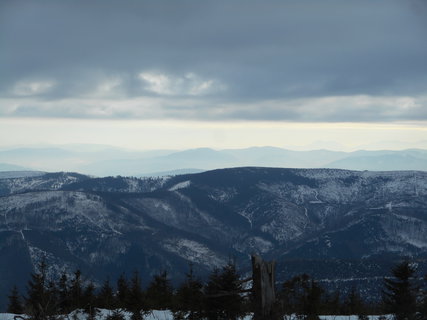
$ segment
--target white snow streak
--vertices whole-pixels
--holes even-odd
[[[181,182],[175,185],[168,190],[171,191],[176,191],[180,189],[188,188],[190,186],[191,182],[189,181],[183,181],[185,182]]]

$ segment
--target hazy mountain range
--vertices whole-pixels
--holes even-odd
[[[336,168],[354,170],[427,170],[427,150],[421,149],[411,149],[395,151],[389,150],[344,152],[325,150],[299,151],[290,150],[273,147],[255,147],[243,149],[233,149],[215,150],[207,148],[200,148],[181,151],[171,150],[133,151],[106,146],[90,145],[72,146],[42,148],[21,148],[9,149],[0,151],[0,171],[34,170],[43,171],[72,171],[97,176],[113,176],[117,175],[132,176],[150,176],[184,173],[193,173],[220,168],[250,166],[257,166],[299,168]]]

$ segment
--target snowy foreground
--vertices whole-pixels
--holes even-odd
[[[153,310],[148,314],[144,316],[144,320],[173,320],[172,312],[165,310]],[[61,319],[68,320],[86,320],[87,316],[84,312],[75,311],[66,316],[61,317]],[[320,319],[325,320],[356,320],[359,318],[356,316],[351,316],[347,315],[343,316],[332,315],[330,316],[326,315],[324,316],[320,316]],[[100,309],[99,313],[97,315],[96,320],[104,320],[107,316],[112,314],[111,310]],[[0,320],[14,320],[14,314],[4,313],[0,313]],[[126,320],[130,320],[131,314],[127,312],[122,312]],[[369,320],[377,320],[380,316],[369,316]],[[252,319],[252,316],[248,315],[241,320],[248,320]],[[288,316],[283,319],[286,320],[292,320],[297,318]],[[386,319],[392,319],[389,315]]]

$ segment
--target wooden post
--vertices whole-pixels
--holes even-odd
[[[253,284],[254,306],[254,320],[274,320],[279,318],[275,309],[275,261],[263,261],[262,258],[256,255],[252,255]]]

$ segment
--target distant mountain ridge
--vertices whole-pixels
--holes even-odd
[[[392,263],[407,254],[424,268],[427,257],[427,171],[400,171],[378,172],[331,169],[289,169],[258,167],[241,167],[159,178],[143,178],[117,177],[95,178],[75,173],[51,173],[37,176],[0,179],[0,255],[7,263],[0,265],[0,290],[5,293],[14,282],[23,287],[34,264],[45,255],[51,267],[50,274],[54,275],[64,270],[71,271],[78,267],[99,283],[109,275],[113,278],[123,272],[139,270],[144,279],[165,268],[175,280],[181,279],[191,261],[196,271],[203,275],[213,267],[222,265],[234,256],[243,270],[249,270],[249,255],[255,251],[267,259],[275,258],[278,262],[278,279],[282,280],[296,273],[309,272],[329,285],[370,284],[368,294],[374,294],[381,278],[387,274]]]
[[[202,148],[179,151],[170,150],[132,151],[97,146],[91,152],[89,146],[78,151],[74,148],[69,149],[53,148],[36,149],[24,148],[0,151],[0,161],[27,168],[43,171],[74,171],[96,176],[112,176],[116,175],[129,176],[153,176],[166,172],[188,172],[203,171],[230,167],[259,166],[289,168],[336,168],[352,170],[392,171],[397,170],[427,170],[427,150],[419,149],[411,149],[395,151],[390,150],[342,152],[326,150],[296,151],[273,147],[255,147],[243,149],[233,149],[215,150],[208,148]],[[16,170],[4,168],[4,170]]]
[[[5,172],[18,171],[22,171],[29,170],[28,168],[21,166],[5,163],[0,163],[0,172]]]

